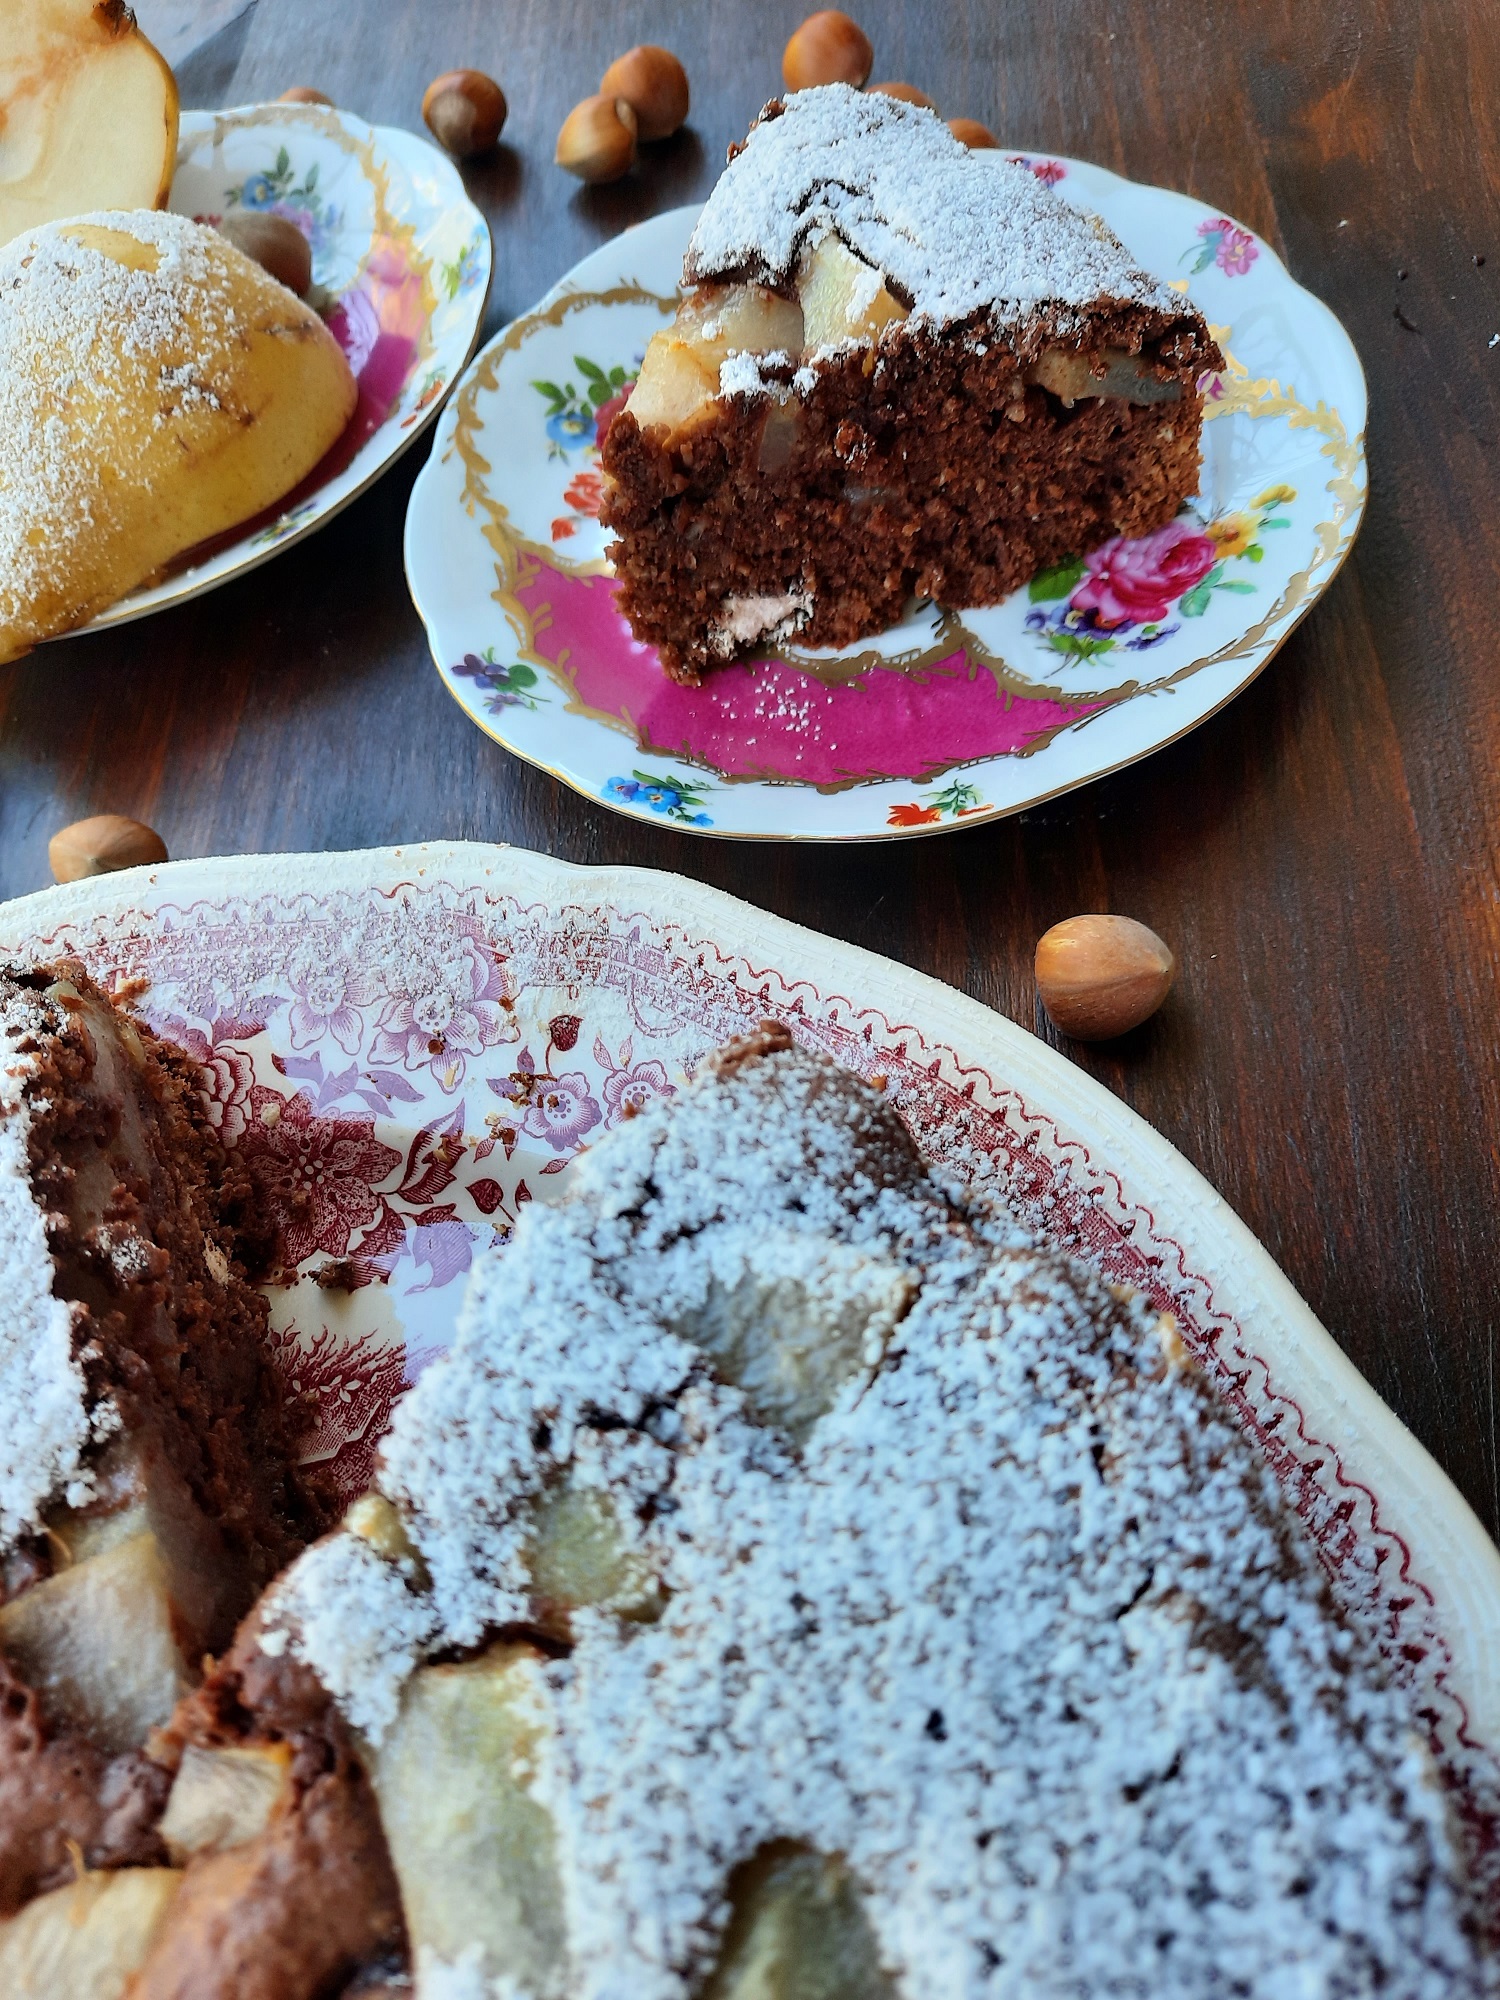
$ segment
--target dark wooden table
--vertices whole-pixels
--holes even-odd
[[[1015,146],[1073,153],[1204,198],[1261,231],[1349,326],[1371,380],[1372,503],[1356,553],[1323,602],[1244,696],[1184,741],[1125,773],[1016,819],[939,838],[846,850],[721,844],[624,821],[511,758],[467,722],[440,685],[402,579],[400,531],[420,448],[321,534],[234,585],[148,622],[51,646],[0,673],[0,894],[43,885],[47,835],[85,812],[121,810],[157,825],[174,855],[359,847],[433,836],[515,841],[583,862],[628,862],[681,871],[933,973],[1044,1034],[1029,970],[1039,932],[1078,910],[1120,910],[1153,924],[1180,954],[1181,982],[1162,1015],[1121,1045],[1069,1053],[1159,1128],[1223,1190],[1381,1393],[1444,1464],[1493,1532],[1500,1506],[1494,1345],[1500,1328],[1500,870],[1500,493],[1500,231],[1500,25],[1491,0],[1259,0],[858,0],[881,74],[921,84],[949,114],[978,115]],[[370,120],[417,126],[423,85],[442,68],[476,64],[501,79],[512,108],[502,151],[466,174],[496,236],[486,334],[525,308],[580,256],[627,224],[708,191],[725,150],[779,83],[779,54],[803,0],[259,0],[181,65],[185,105],[243,103],[310,82]],[[558,123],[615,54],[640,38],[673,46],[693,80],[692,126],[622,185],[583,191],[550,163]]]

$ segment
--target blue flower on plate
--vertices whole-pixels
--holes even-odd
[[[575,407],[557,411],[545,420],[547,434],[567,449],[587,441],[592,442],[595,425],[593,414]]]
[[[451,300],[472,289],[480,280],[480,260],[484,238],[476,237],[468,242],[453,261],[441,267],[441,280],[447,297]]]
[[[628,805],[645,806],[651,811],[685,825],[706,828],[714,823],[701,809],[702,795],[709,787],[704,781],[692,781],[675,776],[665,778],[637,770],[630,778],[615,776],[606,781],[601,797]]]
[[[245,207],[256,210],[269,209],[285,192],[285,187],[266,173],[257,173],[248,178],[239,192],[239,203]]]

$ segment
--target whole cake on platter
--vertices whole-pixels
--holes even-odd
[[[455,1343],[397,1409],[372,1489],[262,1596],[229,1649],[151,1740],[166,1866],[107,1868],[34,1897],[0,1932],[0,1989],[57,2000],[16,1973],[90,1938],[134,2000],[299,2000],[415,1993],[432,2000],[978,2000],[980,1996],[1475,2000],[1489,1988],[1465,1857],[1411,1703],[1332,1599],[1316,1552],[1265,1463],[1193,1363],[1171,1323],[1039,1241],[1005,1206],[931,1177],[880,1094],[768,1024],[581,1156],[560,1202],[528,1206],[509,1246],[476,1265]]]
[[[604,438],[604,509],[622,611],[675,677],[692,683],[713,663],[794,637],[801,646],[840,646],[890,627],[914,595],[956,607],[995,603],[1039,571],[1119,535],[1142,535],[1170,521],[1198,485],[1202,374],[1223,362],[1202,315],[1182,296],[1140,268],[1106,226],[997,153],[968,151],[929,109],[831,84],[768,105],[716,185],[688,247],[677,319],[649,343],[635,387]]]

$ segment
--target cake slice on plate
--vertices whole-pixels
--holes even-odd
[[[677,320],[649,343],[635,388],[604,439],[605,521],[624,614],[679,681],[746,650],[794,638],[803,646],[840,646],[889,628],[913,596],[955,607],[994,604],[1038,572],[1118,535],[1143,535],[1171,520],[1199,482],[1200,376],[1223,362],[1200,312],[1138,266],[1106,226],[997,153],[968,151],[930,110],[833,84],[768,105],[720,179],[690,241]]]

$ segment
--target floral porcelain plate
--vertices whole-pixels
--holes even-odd
[[[309,238],[313,257],[314,299],[349,358],[360,392],[351,425],[319,466],[272,510],[191,559],[167,578],[112,605],[85,630],[119,624],[195,596],[264,561],[279,548],[312,532],[366,488],[428,425],[474,349],[490,276],[491,242],[487,223],[468,199],[454,164],[427,142],[399,129],[370,127],[345,113],[323,107],[276,104],[214,113],[183,113],[170,208],[209,223],[237,209],[271,212],[291,219]]]
[[[475,1252],[505,1241],[523,1205],[565,1191],[570,1161],[649,1099],[674,1092],[710,1048],[768,1016],[869,1079],[901,1111],[925,1156],[966,1180],[997,1186],[1076,1255],[1170,1311],[1305,1519],[1352,1614],[1374,1627],[1395,1673],[1418,1684],[1435,1741],[1475,1829],[1500,1799],[1487,1743],[1500,1743],[1500,1557],[1449,1481],[1379,1400],[1224,1202],[1168,1144],[1102,1087],[1027,1032],[949,988],[894,963],[791,925],[675,874],[575,867],[527,851],[475,845],[433,845],[360,854],[192,861],[88,880],[0,906],[0,955],[74,955],[196,1059],[212,1119],[240,1155],[277,1234],[279,1268],[269,1289],[275,1353],[290,1382],[317,1399],[315,1457],[330,1464],[346,1496],[362,1490],[395,1398],[448,1343]]]
[[[513,751],[618,810],[705,832],[746,837],[863,839],[938,830],[1015,811],[1130,763],[1202,722],[1253,678],[1335,575],[1355,536],[1365,496],[1363,373],[1343,328],[1254,235],[1199,203],[1074,161],[1024,158],[1064,196],[1101,213],[1139,259],[1200,305],[1230,359],[1209,382],[1201,493],[1174,524],[1141,540],[1114,543],[1047,573],[1000,605],[956,614],[917,604],[894,631],[839,651],[780,650],[712,672],[697,690],[673,684],[617,613],[601,527],[598,434],[630,384],[647,341],[675,309],[681,260],[697,211],[680,209],[628,231],[581,263],[534,311],[505,329],[476,360],[449,408],[409,506],[407,572],[443,680],[479,726]]]

